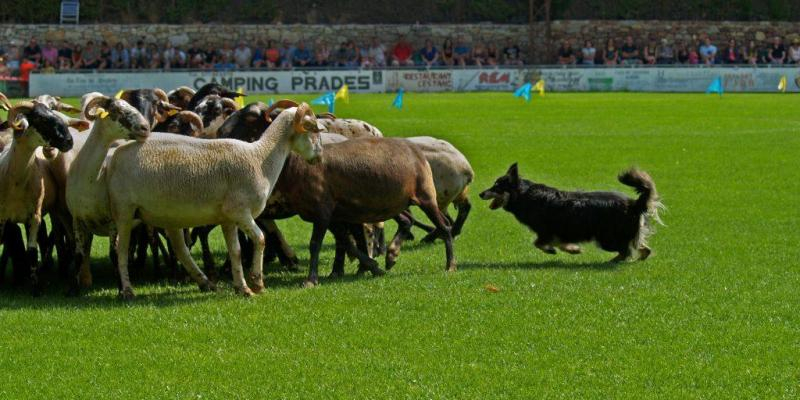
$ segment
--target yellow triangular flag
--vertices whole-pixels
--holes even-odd
[[[114,97],[116,99],[121,99],[121,97],[125,90],[123,89],[122,89],[116,93]]]
[[[345,84],[339,89],[335,95],[335,100],[342,99],[347,104],[349,104],[349,90],[348,85]]]
[[[239,87],[238,89],[237,87],[237,93],[241,96],[237,96],[235,100],[238,107],[240,109],[244,107],[244,100],[245,96],[244,93],[243,88]]]
[[[778,87],[778,90],[782,92],[785,92],[787,88],[787,77],[784,75],[783,75],[780,80]]]
[[[545,94],[545,81],[541,78],[534,86],[532,89],[538,91],[540,96],[544,96]]]

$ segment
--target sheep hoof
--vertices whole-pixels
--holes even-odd
[[[428,244],[434,243],[438,236],[433,233],[426,235],[421,241],[421,243]]]
[[[303,283],[303,287],[306,288],[313,288],[318,285],[317,284],[316,282],[309,280],[305,280]]]
[[[455,261],[453,261],[447,264],[446,271],[449,272],[456,272],[457,270],[457,269]]]
[[[396,263],[396,258],[390,256],[390,254],[387,254],[385,262],[385,268],[387,271],[391,269]]]
[[[119,298],[125,301],[132,301],[135,297],[135,295],[132,288],[128,287],[127,288],[123,288],[119,293]]]
[[[385,271],[381,270],[381,269],[377,267],[370,270],[371,274],[372,272],[373,277],[378,277],[383,276],[385,275]]]
[[[265,287],[263,283],[262,281],[262,283],[254,285],[253,289],[252,290],[253,293],[258,294],[262,293],[264,291]]]
[[[249,287],[245,286],[241,288],[237,288],[237,292],[244,297],[249,298],[254,296],[255,295],[252,290]]]

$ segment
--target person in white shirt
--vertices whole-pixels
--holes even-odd
[[[252,58],[252,52],[250,48],[246,45],[244,41],[240,41],[236,48],[233,52],[233,56],[235,64],[240,68],[249,68],[251,64]]]
[[[596,49],[593,44],[590,40],[586,40],[582,49],[581,48],[582,58],[582,65],[591,65],[595,64],[596,54]]]
[[[368,48],[369,57],[373,65],[377,67],[382,67],[386,65],[386,61],[385,54],[386,51],[384,45],[380,43],[377,37],[373,37],[369,49]]]
[[[795,38],[792,43],[788,50],[788,62],[792,64],[800,64],[800,38]]]

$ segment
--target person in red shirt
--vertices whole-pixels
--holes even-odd
[[[405,39],[405,35],[401,34],[397,42],[392,51],[392,66],[413,66],[414,64],[412,57],[413,50],[411,46]]]

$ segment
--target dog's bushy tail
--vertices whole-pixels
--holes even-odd
[[[661,202],[654,182],[647,172],[639,170],[634,167],[621,173],[618,177],[619,182],[635,189],[639,196],[634,205],[634,211],[640,214],[646,215],[652,218],[660,224],[663,224],[658,213],[660,209],[665,208]]]

